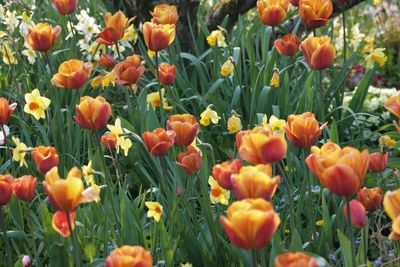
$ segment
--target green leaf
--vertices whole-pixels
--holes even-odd
[[[304,250],[303,249],[302,246],[302,242],[301,237],[297,229],[293,229],[295,230],[293,231],[290,245],[289,250],[293,252],[300,251]]]
[[[339,141],[339,135],[337,127],[337,124],[335,120],[333,118],[333,120],[330,125],[330,138],[331,142],[337,143],[338,145]]]
[[[341,253],[343,259],[344,265],[345,266],[352,266],[352,263],[351,246],[350,242],[346,236],[338,229],[337,232],[339,238]]]
[[[123,244],[132,245],[136,244],[137,240],[136,235],[135,237],[134,227],[135,223],[130,206],[130,201],[126,195],[121,191],[120,197],[121,219],[121,232],[122,242]]]

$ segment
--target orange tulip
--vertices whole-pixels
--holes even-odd
[[[379,187],[370,188],[370,189],[364,187],[364,188],[360,190],[357,194],[359,200],[363,205],[367,211],[372,212],[379,209],[381,207],[383,198],[383,194],[381,188]]]
[[[156,6],[151,14],[153,17],[152,22],[158,24],[176,24],[179,18],[179,17],[176,6],[164,4],[161,4]]]
[[[116,148],[117,142],[117,136],[115,134],[111,133],[104,135],[101,137],[101,141],[103,145],[107,150],[111,150]]]
[[[61,27],[57,26],[54,28],[47,23],[39,23],[33,27],[28,29],[28,32],[25,37],[25,42],[29,44],[32,49],[39,52],[46,52],[53,48],[54,45],[61,31]]]
[[[161,64],[159,67],[160,83],[164,85],[169,86],[173,84],[175,80],[176,76],[176,68],[174,65],[166,64]]]
[[[166,48],[174,41],[176,32],[174,24],[164,24],[166,25],[151,23],[153,22],[145,22],[143,26],[143,34],[145,42],[149,50],[156,52],[160,51]]]
[[[359,189],[363,186],[366,173],[368,168],[369,154],[367,150],[361,152],[355,148],[349,147],[341,148],[336,144],[328,142],[320,148],[314,146],[311,149],[312,153],[307,157],[306,162],[308,166],[324,187],[328,188],[331,192],[340,196],[349,196],[358,192]]]
[[[67,212],[61,211],[56,211],[52,218],[52,226],[55,231],[65,238],[69,237],[70,235],[70,230],[68,224],[67,216]],[[70,219],[72,231],[73,230],[75,229],[75,217],[76,213],[74,212],[68,212],[69,219]]]
[[[380,153],[376,152],[369,155],[369,166],[368,168],[370,172],[377,173],[382,172],[386,169],[387,165],[388,157],[388,153],[386,153],[383,155]]]
[[[390,241],[391,240],[400,240],[400,189],[398,189],[394,191],[389,191],[385,194],[383,202],[384,208],[389,217],[391,218],[392,222],[392,231],[389,236]]]
[[[232,203],[227,210],[227,217],[221,216],[220,221],[231,242],[241,249],[257,249],[263,247],[271,238],[280,223],[280,219],[278,215],[274,210],[272,204],[261,198],[256,199],[246,199]]]
[[[101,54],[100,59],[98,61],[99,65],[103,66],[104,67],[110,68],[114,66],[116,63],[113,57],[107,54]]]
[[[242,163],[240,160],[236,159],[231,162],[227,161],[226,161],[220,164],[215,165],[212,170],[212,175],[219,185],[225,189],[229,190],[232,189],[231,179],[233,174],[238,174],[240,170],[242,167]]]
[[[359,201],[355,200],[351,200],[350,203],[350,212],[351,224],[356,227],[361,228],[365,227],[367,223],[366,213],[364,207]],[[343,210],[345,218],[349,217],[348,216],[348,204],[346,203],[343,208]]]
[[[272,169],[270,165],[260,164],[256,166],[248,166],[240,168],[240,173],[232,176],[231,181],[232,187],[238,199],[253,198],[262,198],[268,201],[270,201],[274,194],[280,181],[280,177],[278,176],[272,177]]]
[[[166,154],[174,143],[175,133],[175,132],[170,130],[166,131],[162,128],[158,128],[151,132],[148,131],[144,132],[142,137],[145,144],[149,152],[152,156],[161,156]]]
[[[316,259],[304,253],[298,252],[294,253],[292,252],[289,252],[281,254],[280,255],[276,257],[274,263],[275,263],[274,267],[318,267],[318,264]]]
[[[28,201],[32,200],[35,194],[36,189],[37,185],[37,178],[34,177],[30,175],[25,175],[21,177],[14,180],[12,188],[13,190],[14,195],[20,200],[29,202]]]
[[[200,170],[202,164],[201,157],[201,152],[194,147],[193,146],[189,146],[186,151],[182,152],[178,154],[177,165],[183,169],[188,175],[192,175],[196,172]]]
[[[60,15],[68,15],[74,12],[77,7],[78,3],[78,0],[52,0],[53,3],[57,10]]]
[[[274,45],[278,52],[281,54],[289,57],[294,55],[298,52],[300,43],[300,41],[296,34],[286,34],[286,35],[279,39],[275,40]]]
[[[14,180],[12,176],[10,175],[4,175],[0,174],[0,206],[5,205],[6,205],[9,203],[11,196],[13,190],[12,189]]]
[[[289,4],[288,0],[258,0],[257,3],[257,9],[259,17],[264,24],[270,26],[276,26],[280,24],[284,21],[286,17]]]
[[[331,43],[331,39],[327,36],[323,36],[321,37],[309,37],[301,43],[301,48],[305,59],[310,68],[314,70],[321,70],[329,67],[333,63],[335,56],[335,48]]]
[[[76,114],[74,117],[75,120],[81,128],[84,128],[94,130],[99,130],[105,127],[111,115],[111,105],[102,97],[98,95],[95,99],[89,96],[81,97],[79,105],[76,106]]]
[[[9,104],[8,100],[2,97],[0,99],[0,125],[2,125],[7,124],[7,123],[13,112],[16,108],[17,107],[17,103]]]
[[[199,130],[199,125],[194,116],[189,114],[179,114],[175,115],[171,115],[168,120],[166,124],[167,129],[175,131],[176,134],[175,139],[175,145],[188,146],[193,142],[197,135]]]
[[[298,7],[299,5],[300,0],[289,0],[290,4],[293,6]]]
[[[317,138],[321,135],[324,126],[320,127],[318,122],[315,118],[314,114],[310,112],[306,112],[300,115],[289,115],[285,128],[285,130],[287,137],[293,145],[299,148],[308,148],[312,146],[315,142]]]
[[[106,260],[105,266],[108,267],[152,267],[153,261],[151,254],[142,247],[138,246],[123,246],[112,251]]]
[[[79,60],[74,59],[63,62],[59,65],[58,73],[54,74],[52,80],[51,78],[51,83],[55,86],[62,88],[71,89],[78,89],[82,87],[86,82],[91,74],[93,67],[92,63],[88,62],[83,62]]]
[[[104,29],[98,34],[98,37],[100,37],[97,41],[98,43],[108,45],[113,45],[113,44],[118,42],[118,40],[122,39],[124,35],[125,31],[135,18],[135,17],[132,18],[128,20],[124,14],[123,12],[119,11],[112,15],[110,14],[112,13],[107,13],[104,17],[104,18],[106,25]]]
[[[128,57],[123,61],[117,64],[114,70],[116,80],[115,80],[117,84],[130,86],[134,84],[138,81],[145,71],[145,68],[142,63],[139,55],[134,55],[129,57]]]
[[[243,131],[237,133],[236,138],[237,145],[241,158],[249,162],[254,165],[270,163],[277,162],[282,160],[286,152],[287,148],[287,144],[283,136],[279,134],[274,133],[272,129],[269,125],[264,126],[258,126],[251,130]]]
[[[49,170],[58,165],[59,161],[59,159],[56,148],[52,147],[40,146],[39,147],[35,147],[31,154],[34,161],[39,172],[43,173],[44,174],[48,172]]]
[[[300,16],[303,21],[308,27],[313,28],[318,28],[324,26],[328,21],[332,14],[333,10],[333,5],[331,0],[300,0],[299,5],[299,10]]]
[[[399,118],[400,118],[400,95],[396,95],[391,97],[384,103],[384,106],[389,112],[393,114]]]

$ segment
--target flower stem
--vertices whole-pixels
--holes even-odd
[[[4,143],[6,146],[6,155],[8,155],[9,151],[8,139],[6,133],[4,125],[1,125],[1,129],[3,134],[4,139]]]
[[[276,165],[280,174],[281,178],[284,182],[285,187],[287,192],[287,196],[290,210],[290,220],[291,232],[292,234],[295,228],[295,217],[293,200],[292,199],[292,195],[289,182],[286,176],[285,175],[283,168],[280,166],[279,162],[276,162],[275,166]]]
[[[257,267],[257,251],[258,250],[254,249],[252,251],[252,265],[253,267]]]
[[[319,103],[320,109],[320,122],[324,123],[326,119],[325,116],[325,109],[324,96],[324,92],[322,78],[322,72],[323,71],[319,70],[317,72],[317,83],[316,90],[318,91],[319,95],[319,99],[320,99]]]
[[[75,237],[74,232],[72,228],[71,220],[70,219],[69,212],[66,212],[67,221],[70,233],[71,238],[73,245],[73,254],[75,265],[75,266],[79,267],[81,266],[79,257],[79,253],[78,248],[77,241]]]
[[[354,267],[358,266],[356,264],[356,258],[354,244],[354,240],[352,226],[351,220],[350,201],[350,197],[346,197],[345,199],[347,207],[347,223],[348,233],[349,239],[351,243],[350,243],[352,259],[352,266]]]
[[[120,60],[121,62],[121,56],[119,48],[118,42],[115,42],[116,49],[119,61]]]
[[[46,52],[44,52],[47,63],[49,66],[51,74],[55,73],[54,72],[51,64],[50,59],[48,55],[48,54],[47,50]]]
[[[163,125],[164,121],[164,106],[162,92],[162,88],[160,83],[159,72],[159,58],[158,51],[156,51],[155,54],[156,76],[158,85],[158,89],[160,101],[160,115],[161,125]]]
[[[9,240],[7,234],[7,229],[3,211],[3,206],[0,206],[0,224],[2,228],[4,241],[5,245],[5,251],[7,259],[7,266],[13,266],[12,263],[11,253]]]

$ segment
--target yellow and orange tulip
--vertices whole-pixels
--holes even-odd
[[[98,130],[102,129],[106,126],[109,119],[111,115],[111,106],[103,97],[99,96],[95,98],[89,96],[81,97],[79,105],[76,106],[76,114],[74,117],[75,120],[81,128],[89,129],[94,130]]]
[[[98,37],[100,37],[97,41],[98,43],[108,45],[113,45],[113,44],[118,42],[118,40],[122,39],[124,35],[125,31],[135,18],[136,17],[134,17],[130,19],[126,18],[126,17],[123,12],[119,11],[112,15],[110,14],[112,13],[107,13],[104,17],[105,23],[106,23],[105,27],[98,35]]]
[[[281,38],[274,41],[274,46],[280,54],[284,55],[289,57],[294,55],[298,52],[300,44],[300,41],[296,34],[287,34]]]
[[[70,235],[70,230],[68,224],[67,216],[67,212],[61,211],[56,211],[52,218],[52,226],[55,231],[65,238],[69,237]],[[69,219],[70,219],[72,231],[73,230],[75,229],[75,217],[76,213],[74,212],[68,212]]]
[[[123,246],[114,250],[113,250],[107,258],[105,264],[106,267],[153,267],[153,260],[151,254],[142,247],[138,246]]]
[[[313,257],[309,255],[299,252],[289,252],[278,255],[275,259],[274,262],[274,267],[318,267],[318,265],[317,260]]]
[[[14,180],[12,176],[10,175],[4,175],[0,174],[0,209],[2,205],[6,205],[9,203],[13,190],[13,184]]]
[[[150,22],[145,22],[142,29],[145,42],[149,50],[156,52],[160,51],[166,48],[174,41],[176,33],[176,28],[174,24],[157,24]]]
[[[158,24],[176,24],[179,18],[179,17],[176,6],[164,4],[156,5],[152,13],[151,14],[153,17],[152,22]]]
[[[53,3],[57,10],[59,14],[64,16],[73,13],[76,9],[78,4],[78,0],[52,0]]]
[[[28,201],[32,200],[35,194],[37,185],[38,182],[36,177],[34,177],[31,175],[25,175],[21,177],[16,179],[15,179],[12,185],[14,195],[20,200],[29,202]]]
[[[383,156],[381,153],[378,152],[370,154],[369,159],[369,166],[368,168],[370,172],[375,173],[383,172],[386,169],[388,160],[388,155],[387,151]]]
[[[166,131],[162,128],[158,128],[151,132],[147,131],[143,133],[142,137],[145,144],[149,152],[152,156],[161,156],[166,154],[172,146],[174,143],[174,139],[176,134],[175,132],[170,130]]]
[[[324,26],[329,20],[332,14],[333,10],[333,5],[331,0],[300,0],[299,5],[299,10],[300,16],[304,23],[310,28],[318,28]]]
[[[61,31],[61,27],[57,26],[54,28],[47,23],[39,23],[33,27],[28,29],[28,32],[25,37],[25,42],[34,50],[40,52],[46,52],[53,48],[54,45]]]
[[[199,150],[192,146],[189,146],[186,151],[182,152],[178,154],[177,164],[183,171],[189,175],[193,175],[195,172],[199,171],[202,165],[201,154]]]
[[[309,67],[314,70],[321,70],[329,67],[333,62],[336,54],[334,46],[331,43],[331,38],[325,35],[321,37],[310,37],[305,40],[301,43],[301,48],[305,59]]]
[[[280,24],[284,21],[286,17],[289,4],[288,0],[258,0],[257,3],[257,9],[259,17],[264,24],[270,26],[276,26]]]
[[[104,67],[110,68],[114,66],[116,63],[113,57],[107,54],[103,54],[105,53],[101,54],[99,61],[98,59],[98,64]]]
[[[128,57],[123,61],[117,64],[114,70],[115,76],[115,82],[118,84],[123,85],[130,86],[134,85],[138,81],[145,71],[145,68],[141,61],[141,59],[139,55],[134,55],[129,57]]]
[[[367,211],[372,212],[381,208],[382,203],[383,199],[383,195],[382,191],[380,187],[368,188],[363,187],[357,194],[358,199],[363,205]]]
[[[116,135],[112,133],[107,133],[109,134],[106,134],[101,137],[101,141],[103,145],[107,150],[111,150],[116,148],[117,146],[117,137]]]
[[[174,82],[176,78],[176,68],[174,65],[166,64],[161,64],[159,67],[159,75],[160,83],[167,86],[173,85]]]
[[[225,189],[229,190],[232,189],[231,179],[233,174],[238,174],[240,170],[242,167],[242,163],[240,160],[236,159],[232,161],[226,161],[220,164],[217,164],[213,167],[212,172],[213,178],[217,181],[219,185]]]
[[[289,115],[285,128],[285,132],[287,137],[291,143],[295,146],[299,148],[309,148],[314,144],[316,140],[321,134],[324,126],[320,127],[318,122],[315,118],[314,114],[310,112],[306,112],[300,115]]]
[[[365,227],[367,225],[367,221],[365,209],[364,207],[359,201],[355,200],[351,200],[349,204],[350,206],[350,210],[351,224],[356,227],[361,228]],[[346,203],[343,208],[344,217],[347,218],[348,216],[348,204]]]
[[[0,99],[0,125],[2,125],[7,124],[7,123],[13,112],[17,106],[17,103],[14,103],[10,105],[7,99],[2,97]]]
[[[59,162],[59,156],[58,156],[56,148],[52,147],[40,146],[36,147],[35,147],[31,154],[34,161],[36,165],[38,171],[44,174],[48,172],[52,168],[57,166]]]
[[[398,189],[394,191],[389,191],[385,194],[383,202],[384,207],[385,211],[392,221],[392,231],[389,236],[390,241],[391,240],[400,240],[400,189]]]
[[[176,135],[175,136],[175,145],[188,146],[193,142],[197,135],[199,130],[199,124],[194,116],[189,114],[179,114],[175,115],[171,115],[168,120],[166,124],[167,129],[175,131]]]
[[[58,73],[54,74],[51,82],[54,86],[62,88],[71,89],[79,89],[85,84],[89,77],[93,69],[92,63],[88,62],[83,62],[77,59],[73,59],[64,62],[59,65]]]
[[[396,95],[391,97],[384,103],[384,106],[389,112],[393,114],[397,117],[400,118],[400,95]]]

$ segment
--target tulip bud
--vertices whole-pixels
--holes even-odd
[[[174,82],[176,77],[176,68],[174,65],[166,64],[161,64],[159,67],[159,75],[160,83],[167,86],[173,85]]]
[[[387,165],[388,157],[388,153],[386,153],[383,155],[380,153],[377,152],[375,153],[370,154],[369,159],[369,166],[368,168],[370,172],[375,173],[383,172],[386,169]]]
[[[168,130],[172,130],[176,132],[175,139],[175,145],[188,146],[193,142],[197,135],[199,130],[199,125],[194,116],[189,114],[179,114],[175,115],[171,115],[166,123],[166,127]]]
[[[12,191],[12,187],[14,180],[12,176],[10,175],[4,175],[0,174],[0,209],[2,205],[7,205],[9,202],[11,197]]]
[[[153,260],[151,254],[142,247],[138,246],[123,246],[114,250],[113,250],[107,258],[105,264],[106,267],[153,267]]]
[[[193,146],[189,146],[186,151],[179,153],[178,158],[176,163],[183,171],[189,175],[193,175],[196,172],[200,170],[202,164],[201,157],[201,152]]]
[[[143,34],[145,42],[149,50],[156,52],[160,51],[166,48],[174,41],[176,32],[175,31],[175,24],[167,24],[163,25],[150,22],[145,22],[143,25]]]
[[[158,128],[151,132],[147,131],[143,133],[142,137],[144,142],[145,143],[149,153],[153,156],[162,156],[166,154],[172,146],[174,143],[174,139],[176,134],[175,132],[170,130],[166,131],[162,128]]]
[[[372,212],[379,209],[382,205],[383,195],[382,191],[380,187],[377,187],[369,189],[364,187],[364,188],[360,190],[357,194],[357,196],[359,200],[363,205],[367,211]]]
[[[153,17],[152,22],[158,24],[176,24],[179,18],[176,6],[164,4],[161,4],[156,6],[151,14]]]
[[[109,134],[104,135],[101,137],[101,141],[104,147],[108,150],[112,150],[116,148],[117,144],[117,137],[116,135],[112,133],[107,133]]]
[[[280,24],[285,20],[287,13],[288,7],[289,5],[288,0],[258,0],[257,3],[257,9],[259,17],[264,24],[270,26],[276,26]]]
[[[335,56],[335,48],[331,43],[331,39],[327,36],[320,37],[310,37],[301,43],[301,48],[303,52],[303,55],[309,67],[314,70],[321,70],[329,67],[333,63]]]
[[[30,257],[28,255],[24,255],[22,259],[22,263],[23,267],[31,267],[32,265],[32,263]]]
[[[21,177],[14,180],[13,185],[13,192],[16,197],[20,200],[28,202],[28,201],[32,200],[35,194],[36,189],[37,185],[37,178],[34,177],[30,175],[26,175]]]
[[[351,200],[350,203],[350,210],[351,224],[356,227],[361,228],[365,227],[367,223],[367,219],[365,213],[365,209],[363,205],[359,202],[356,200]],[[348,206],[349,205],[345,204],[343,209],[344,215],[347,219],[348,217]]]
[[[33,27],[28,29],[28,32],[25,37],[25,42],[34,50],[40,52],[46,52],[53,48],[54,45],[61,31],[61,27],[57,25],[54,29],[47,23],[39,23]]]
[[[281,254],[280,255],[276,257],[274,263],[275,263],[274,267],[289,267],[287,266],[294,267],[318,267],[318,264],[316,259],[315,258],[303,253],[299,252],[294,253],[290,252],[285,253]]]
[[[400,95],[396,95],[391,97],[384,103],[384,106],[389,112],[393,114],[399,118],[400,118]]]
[[[111,115],[111,105],[102,97],[98,95],[95,99],[89,96],[81,97],[80,103],[76,107],[76,114],[74,117],[75,120],[81,128],[89,129],[94,130],[98,130],[103,129],[106,125]]]
[[[300,115],[289,115],[285,128],[285,132],[287,137],[291,143],[295,146],[299,148],[309,148],[314,144],[316,140],[322,133],[323,126],[320,127],[318,122],[315,118],[314,114],[310,112],[306,112]]]
[[[7,123],[13,112],[17,106],[17,103],[14,103],[10,105],[7,99],[1,97],[0,100],[0,125],[2,125],[7,124]]]
[[[89,77],[93,69],[92,63],[88,62],[83,62],[79,60],[74,59],[63,62],[59,67],[58,73],[54,74],[52,80],[51,78],[51,83],[55,86],[62,88],[71,89],[79,89],[85,84]]]
[[[299,10],[300,16],[305,24],[310,28],[318,28],[324,26],[328,21],[332,14],[333,10],[333,5],[331,0],[300,0],[299,5]]]
[[[52,0],[53,3],[57,10],[59,14],[64,16],[73,13],[76,9],[78,4],[78,0]]]
[[[145,68],[142,63],[139,55],[134,55],[129,57],[128,57],[123,61],[117,64],[114,70],[117,85],[118,84],[123,85],[130,86],[134,85],[138,81],[145,71]]]
[[[240,160],[236,159],[231,162],[227,161],[224,162],[220,164],[215,165],[212,170],[212,174],[214,178],[222,188],[229,190],[232,189],[231,178],[233,174],[235,174],[239,173],[239,172],[242,167],[242,163]]]
[[[298,52],[300,44],[300,41],[296,34],[288,34],[279,39],[275,40],[274,45],[278,52],[281,54],[289,57],[294,55]]]
[[[113,67],[116,63],[112,56],[111,56],[107,54],[101,54],[100,58],[98,62],[101,66],[109,68]]]
[[[56,148],[52,147],[38,146],[40,147],[35,147],[31,154],[34,161],[39,172],[43,173],[44,174],[48,172],[52,168],[57,166],[59,162],[59,159]]]

